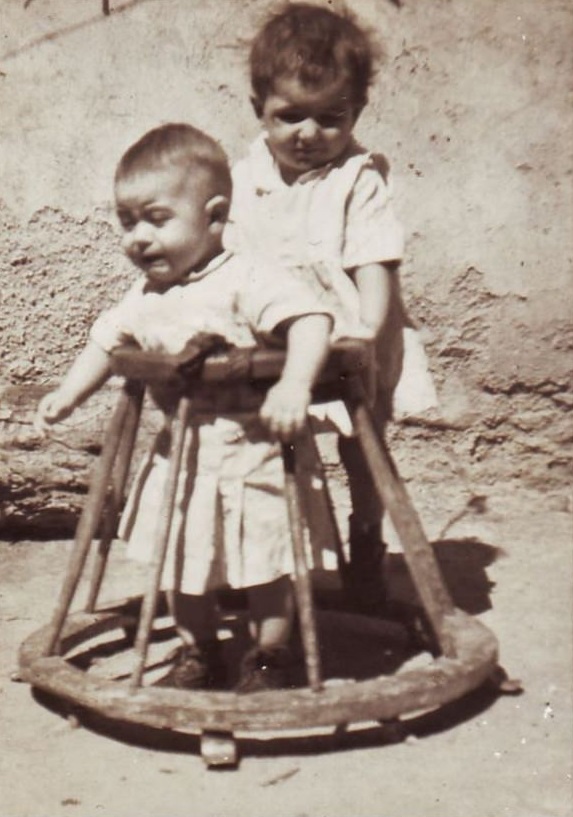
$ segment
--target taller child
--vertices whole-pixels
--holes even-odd
[[[336,13],[329,9],[305,3],[288,4],[271,17],[255,37],[250,52],[252,103],[263,130],[233,172],[234,195],[225,240],[228,247],[259,254],[270,264],[297,270],[343,319],[344,334],[372,341],[376,363],[374,413],[381,433],[392,412],[393,395],[402,374],[413,375],[403,370],[406,319],[399,291],[398,267],[403,253],[403,231],[394,213],[388,161],[357,144],[352,132],[365,105],[374,70],[373,43],[349,12]],[[380,576],[385,548],[381,538],[382,508],[356,437],[339,436],[339,452],[348,475],[352,506],[349,523],[350,557],[349,583],[360,606],[373,613],[384,606],[384,591]],[[427,407],[419,398],[429,395],[428,406],[434,401],[433,386],[422,363],[423,392],[412,395],[412,411]],[[420,346],[417,360],[426,361]]]

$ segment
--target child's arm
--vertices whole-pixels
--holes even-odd
[[[45,434],[50,426],[68,416],[83,402],[105,382],[111,371],[109,354],[93,341],[89,341],[84,349],[75,360],[63,381],[58,388],[44,396],[37,409],[34,421],[34,426],[39,433]]]
[[[389,316],[392,292],[392,277],[395,273],[395,265],[387,265],[380,263],[373,263],[355,268],[353,278],[359,293],[360,309],[360,317],[365,339],[375,339],[383,329]]]
[[[260,417],[271,432],[282,440],[287,441],[303,429],[306,420],[307,413],[311,400],[311,390],[328,354],[332,320],[327,314],[310,314],[299,317],[290,323],[287,330],[287,349],[285,365],[280,379],[269,391],[260,412]]]

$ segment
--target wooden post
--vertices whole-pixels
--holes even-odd
[[[454,613],[454,605],[442,579],[434,553],[425,535],[419,519],[382,438],[377,432],[371,413],[364,400],[362,386],[358,377],[354,374],[349,380],[349,397],[346,402],[378,493],[389,514],[403,547],[405,559],[425,611],[431,624],[442,653],[447,657],[456,657],[455,645],[445,626],[445,617]]]
[[[149,584],[143,601],[134,649],[136,659],[130,682],[130,689],[133,693],[140,686],[145,664],[151,632],[156,611],[160,585],[169,539],[173,512],[177,491],[186,430],[189,421],[191,406],[190,398],[182,397],[179,402],[176,420],[172,427],[172,440],[169,456],[169,465],[162,505],[163,512],[160,516],[155,538],[153,557],[150,567]]]
[[[110,478],[129,407],[129,395],[124,391],[121,395],[107,430],[101,455],[96,465],[90,485],[90,489],[77,528],[74,546],[70,558],[67,571],[58,602],[51,621],[49,636],[46,643],[46,655],[52,655],[56,650],[63,624],[76,591],[87,556],[101,518],[109,486]]]
[[[314,691],[318,691],[322,688],[321,667],[318,643],[318,639],[312,592],[305,551],[304,536],[295,475],[295,450],[293,445],[283,444],[282,451],[285,474],[285,495],[292,540],[293,553],[295,566],[295,590],[309,686]]]
[[[127,415],[116,461],[112,487],[108,500],[101,527],[99,544],[94,563],[85,610],[92,613],[96,604],[107,561],[112,540],[116,534],[118,518],[124,496],[125,487],[132,458],[133,450],[137,433],[145,387],[140,383],[129,380],[124,387],[128,397]]]

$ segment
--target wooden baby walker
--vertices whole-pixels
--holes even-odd
[[[402,669],[374,677],[328,680],[323,675],[316,602],[307,562],[299,493],[295,478],[297,447],[315,443],[312,434],[293,445],[283,445],[285,488],[295,568],[294,583],[306,679],[300,687],[241,695],[231,691],[191,691],[145,684],[149,648],[161,603],[160,583],[168,541],[186,427],[192,412],[256,410],[283,367],[285,353],[272,350],[226,350],[212,354],[161,355],[124,347],[113,354],[113,371],[126,382],[110,421],[79,524],[65,579],[51,622],[31,635],[20,648],[20,679],[78,709],[86,709],[110,719],[161,729],[189,732],[199,736],[202,755],[208,766],[237,765],[237,735],[315,729],[342,729],[351,724],[395,722],[401,715],[436,709],[480,686],[497,672],[497,642],[493,634],[479,622],[454,606],[443,582],[435,556],[384,443],[376,429],[364,395],[361,375],[365,348],[359,341],[335,343],[314,392],[313,400],[318,403],[340,398],[344,401],[376,487],[403,547],[405,564],[420,601],[420,609],[432,647],[428,666]],[[167,481],[163,500],[165,510],[157,533],[145,594],[98,607],[98,596],[123,500],[146,387],[159,384],[177,389],[178,402],[172,430]],[[119,678],[96,677],[69,659],[69,654],[87,642],[115,631],[131,635],[131,673]],[[95,537],[100,538],[91,570],[87,603],[81,612],[68,613]]]

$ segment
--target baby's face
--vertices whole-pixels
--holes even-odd
[[[166,288],[183,280],[189,271],[198,270],[210,260],[216,252],[210,230],[210,219],[205,195],[191,183],[180,168],[168,167],[137,174],[118,181],[115,190],[117,214],[124,232],[123,249],[134,264],[143,271],[149,281],[160,288]]]
[[[260,119],[268,134],[268,144],[280,168],[284,179],[288,184],[307,171],[318,168],[332,161],[342,154],[350,141],[353,128],[360,112],[353,100],[351,89],[343,82],[334,83],[322,89],[310,90],[301,85],[296,78],[277,79],[272,93],[267,96],[261,108]]]

